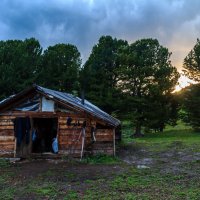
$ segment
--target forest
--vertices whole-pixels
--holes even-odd
[[[199,150],[200,144],[200,111],[199,107],[200,95],[200,43],[199,39],[183,61],[183,74],[197,83],[185,88],[178,92],[174,91],[180,76],[176,67],[172,65],[171,58],[172,53],[167,48],[160,45],[158,40],[149,38],[138,40],[130,44],[126,41],[107,36],[102,36],[92,49],[87,61],[82,64],[81,55],[77,47],[71,44],[59,44],[43,49],[37,39],[33,38],[23,40],[14,40],[0,41],[0,101],[35,84],[64,92],[71,93],[75,96],[82,96],[121,121],[122,139],[116,146],[116,157],[102,154],[84,157],[81,161],[64,156],[60,159],[51,158],[25,159],[16,160],[10,159],[0,159],[0,187],[1,199],[66,199],[75,200],[79,199],[92,200],[100,199],[133,200],[147,200],[162,199],[166,200],[177,199],[199,199],[200,177],[200,154]]]
[[[14,40],[0,41],[0,100],[16,93],[34,84],[61,91],[71,93],[76,96],[82,96],[113,116],[121,120],[127,120],[131,121],[133,129],[133,135],[138,136],[143,136],[145,132],[157,131],[161,131],[168,125],[175,126],[179,119],[190,125],[197,131],[200,127],[200,112],[199,105],[200,85],[198,84],[200,80],[200,43],[199,39],[183,61],[183,74],[197,83],[187,87],[178,92],[174,92],[175,86],[178,84],[179,74],[176,67],[172,65],[170,58],[172,53],[167,48],[160,45],[158,40],[150,38],[138,40],[130,44],[126,41],[108,36],[101,36],[97,44],[93,46],[90,54],[85,63],[82,64],[81,55],[77,47],[71,44],[59,44],[43,49],[38,40],[34,38],[22,40]]]

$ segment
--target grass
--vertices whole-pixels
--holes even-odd
[[[124,122],[123,127],[123,140],[120,148],[125,150],[127,154],[135,159],[136,164],[127,164],[122,162],[120,158],[114,158],[111,156],[100,155],[85,158],[79,163],[75,162],[70,163],[65,160],[64,163],[47,166],[46,170],[39,172],[34,176],[27,176],[26,178],[17,174],[22,168],[9,163],[9,162],[0,158],[0,187],[1,199],[32,199],[67,199],[74,200],[78,199],[89,200],[113,200],[111,199],[119,200],[123,199],[128,200],[153,200],[157,199],[170,200],[199,200],[200,176],[200,155],[200,133],[193,132],[190,127],[186,126],[180,122],[177,127],[167,127],[163,133],[148,133],[142,138],[131,138],[132,128],[130,122]],[[155,161],[149,168],[143,169],[137,168],[137,160],[142,160],[149,157]],[[69,165],[73,167],[68,170]],[[186,157],[188,160],[183,161]]]
[[[159,150],[169,148],[169,147],[172,143],[176,143],[179,144],[179,142],[184,146],[192,147],[198,146],[200,143],[200,133],[196,132],[193,131],[190,126],[185,125],[185,124],[180,121],[178,123],[175,127],[169,126],[168,125],[164,131],[165,132],[153,132],[147,133],[146,132],[145,137],[139,138],[134,138],[132,137],[133,131],[132,125],[131,125],[130,121],[127,121],[123,122],[123,132],[122,130],[123,138],[122,145],[126,145],[129,143],[135,143],[138,145],[140,145],[156,149],[159,146]]]

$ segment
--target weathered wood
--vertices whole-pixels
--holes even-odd
[[[60,144],[59,146],[59,150],[62,150],[60,151],[64,150],[68,150],[72,151],[79,150],[80,153],[81,147],[80,143],[79,145],[72,145]]]
[[[0,144],[1,142],[2,141],[14,141],[15,137],[13,136],[0,136]]]
[[[79,131],[75,131],[77,132],[60,132],[59,135],[60,137],[67,136],[71,136],[76,135],[74,136],[78,136],[82,133]]]
[[[0,140],[0,144],[3,145],[14,145],[14,140],[2,140],[1,142]]]
[[[14,136],[14,130],[0,130],[0,136]]]
[[[2,153],[0,150],[0,157],[3,158],[10,158],[8,157],[12,158],[13,156],[13,151],[8,152],[4,151],[6,152],[2,151]]]
[[[70,129],[63,128],[65,129],[59,129],[59,132],[62,133],[73,133],[73,130],[73,129],[68,128]],[[80,133],[82,128],[77,128],[77,132],[76,129],[74,132],[77,133],[75,132],[79,133],[78,132]],[[80,131],[79,132],[79,130],[80,130]]]
[[[14,146],[14,158],[16,158],[16,156],[17,150],[16,152],[17,148],[17,139],[15,137]]]
[[[27,117],[44,118],[52,118],[56,117],[55,118],[57,117],[57,113],[53,112],[40,112],[28,111],[26,112],[13,112],[12,115],[16,117],[25,117],[29,116]]]
[[[0,121],[0,126],[7,126],[15,124],[11,121]]]
[[[65,140],[70,140],[75,138],[76,139],[82,136],[80,135],[82,134],[67,134],[69,135],[64,135],[59,137],[60,139]],[[86,135],[86,138],[90,138],[90,136],[88,135]]]
[[[70,143],[68,144],[75,143],[80,143],[81,141],[81,136],[80,139],[78,137],[74,137],[68,138],[70,137],[66,138],[60,138],[58,139],[59,143],[67,143],[65,144]],[[87,141],[90,142],[90,138],[86,138]]]
[[[65,145],[63,144],[68,145],[81,145],[82,141],[81,140],[79,141],[74,141],[70,140],[72,141],[59,141],[60,146],[61,145]]]
[[[82,125],[85,120],[85,118],[75,118],[74,120],[73,118],[71,124],[77,124],[78,123]],[[66,125],[67,123],[67,119],[63,120],[64,119],[60,119],[58,120],[60,125]]]
[[[97,134],[95,135],[96,139],[99,138],[104,138],[108,137],[109,138],[113,138],[113,135],[111,134]]]
[[[8,120],[15,119],[15,116],[9,115],[2,115],[4,116],[0,116],[0,120]]]
[[[96,127],[96,123],[108,126],[104,129],[97,129],[95,134],[97,142],[95,142],[89,150],[93,153],[106,153],[112,155],[114,150],[113,145],[114,145],[113,140],[113,129],[109,128],[108,124],[103,121],[98,119],[94,116],[87,114],[84,112],[80,113],[78,110],[77,113],[48,112],[28,112],[14,111],[5,116],[0,116],[0,149],[1,151],[1,147],[7,151],[10,150],[15,151],[15,146],[16,142],[14,136],[14,128],[12,120],[17,117],[24,117],[28,116],[32,118],[48,118],[57,117],[58,121],[57,135],[59,144],[59,150],[62,151],[67,152],[74,155],[75,151],[79,157],[82,143],[81,137],[82,129],[82,125],[85,120],[86,122],[85,149],[89,144],[90,146],[92,141],[91,134],[91,127]],[[72,118],[71,126],[67,126],[67,116]],[[74,126],[72,125],[79,123],[79,126]],[[11,142],[6,136],[9,136],[9,139],[13,138]],[[1,138],[5,138],[2,141]],[[5,141],[5,143],[1,143],[1,142]]]
[[[90,126],[96,127],[96,121],[92,120],[91,120],[90,124],[92,125]]]
[[[0,126],[0,130],[13,130],[14,128],[14,126],[12,125],[8,126]]]
[[[73,129],[74,128],[70,128],[73,126],[61,125],[59,123],[59,127],[60,129],[64,129],[64,130],[69,128]],[[78,128],[78,127],[77,126],[77,128]],[[80,127],[79,126],[79,128],[80,128]]]
[[[73,113],[58,113],[59,120],[65,120],[66,122],[67,118],[67,117],[71,117],[72,119],[77,118],[86,118],[86,116],[84,114],[80,113],[77,114]]]
[[[113,134],[113,130],[111,129],[97,129],[96,132],[96,134]]]
[[[111,138],[107,137],[102,138],[100,137],[95,139],[97,140],[95,141],[106,141],[104,142],[109,141],[113,141],[113,140],[112,136]]]
[[[8,145],[0,144],[0,151],[14,151],[14,145],[12,144]]]

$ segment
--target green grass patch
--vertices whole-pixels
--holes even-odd
[[[175,127],[169,126],[167,126],[165,130],[162,132],[153,132],[145,133],[144,137],[140,138],[134,138],[132,137],[134,129],[133,124],[129,121],[124,121],[122,124],[122,141],[120,145],[120,147],[126,146],[127,145],[131,143],[135,143],[135,146],[143,146],[147,148],[149,148],[153,151],[158,151],[165,150],[171,146],[171,145],[176,146],[177,149],[179,149],[187,147],[191,148],[192,151],[198,151],[199,146],[200,142],[200,133],[198,132],[193,131],[190,126],[185,125],[183,122],[179,121]]]
[[[66,193],[68,194],[64,196],[66,197],[62,198],[65,200],[70,200],[68,199],[73,200],[75,200],[80,199],[78,193],[75,191],[71,190]]]
[[[10,166],[10,162],[7,160],[3,158],[0,158],[0,169],[8,168]]]

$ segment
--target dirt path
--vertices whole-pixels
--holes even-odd
[[[119,155],[120,159],[129,165],[136,166],[134,167],[141,168],[154,168],[159,169],[163,173],[172,173],[176,174],[183,173],[193,175],[197,175],[200,168],[199,164],[200,162],[200,147],[190,148],[192,147],[186,148],[188,147],[183,146],[181,142],[173,142],[168,148],[164,150],[160,150],[158,145],[158,149],[155,151],[154,149],[152,152],[151,148],[144,147],[141,145],[136,144],[134,145],[132,144],[128,145],[124,150],[123,148],[119,151]],[[199,151],[194,151],[194,149],[199,149]],[[154,148],[155,149],[155,145]]]

